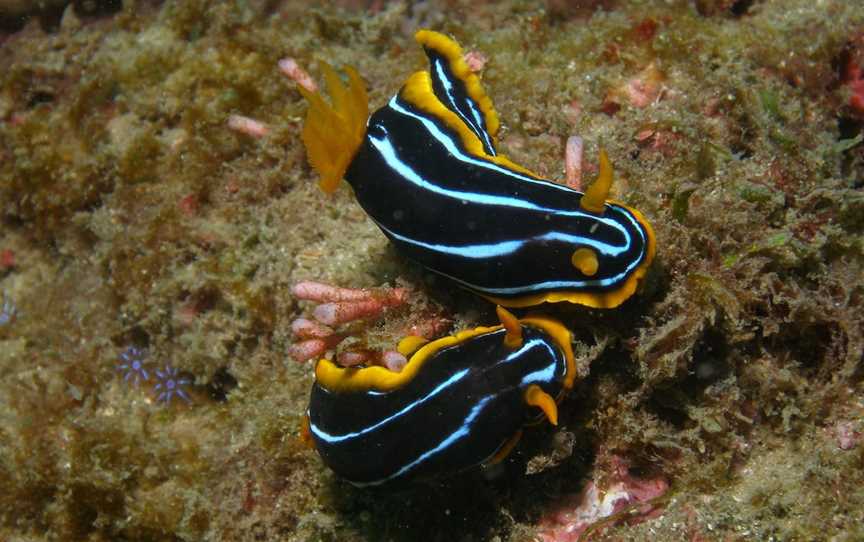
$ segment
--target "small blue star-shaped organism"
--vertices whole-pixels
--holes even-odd
[[[184,399],[187,403],[191,403],[191,399],[183,388],[191,384],[190,379],[179,377],[179,370],[173,367],[166,366],[163,372],[156,368],[157,383],[154,386],[154,391],[159,392],[156,400],[167,404],[171,402],[172,398],[176,395]]]
[[[144,364],[146,356],[146,351],[136,347],[130,346],[120,354],[121,363],[117,366],[118,370],[124,371],[124,381],[132,381],[136,387],[140,382],[149,380],[149,374]]]
[[[15,317],[17,313],[17,309],[11,300],[6,295],[4,291],[0,296],[0,327],[9,324]]]

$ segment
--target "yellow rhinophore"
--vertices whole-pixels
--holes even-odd
[[[597,179],[588,188],[582,198],[580,203],[581,207],[587,211],[599,214],[604,214],[605,206],[613,181],[614,175],[612,166],[605,149],[600,148],[599,157],[599,174]]]
[[[550,423],[557,426],[558,414],[556,400],[543,390],[537,384],[532,384],[526,389],[525,396],[525,400],[527,404],[540,408]]]

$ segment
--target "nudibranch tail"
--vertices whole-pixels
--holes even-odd
[[[432,84],[436,97],[447,107],[459,116],[462,121],[480,138],[487,154],[495,155],[495,139],[500,126],[498,115],[491,100],[483,89],[478,76],[471,71],[464,59],[463,51],[457,42],[445,35],[438,32],[422,29],[415,34],[415,40],[423,46],[429,59]]]
[[[366,124],[369,115],[367,94],[363,83],[356,70],[351,67],[345,67],[349,83],[347,89],[343,84],[338,74],[329,64],[322,61],[321,65],[332,101],[332,105],[328,104],[319,93],[313,93],[298,85],[298,89],[309,104],[302,135],[309,162],[320,175],[319,185],[323,191],[330,193],[335,190],[364,139]]]
[[[411,75],[400,90],[398,96],[408,104],[425,113],[443,124],[458,137],[462,145],[469,155],[476,157],[501,166],[518,174],[522,174],[534,179],[540,179],[539,175],[522,166],[511,161],[503,154],[495,152],[489,153],[482,134],[480,134],[463,121],[460,115],[440,101],[434,90],[434,83],[433,78],[428,71],[418,71]]]
[[[514,449],[521,439],[523,431],[520,429],[508,440],[504,442],[492,457],[483,462],[484,467],[490,467],[498,464],[504,461]]]

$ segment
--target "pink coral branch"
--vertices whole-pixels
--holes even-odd
[[[288,348],[288,355],[297,362],[304,362],[324,354],[327,350],[326,341],[319,339],[311,339],[292,344]]]
[[[836,441],[839,449],[844,450],[850,450],[856,447],[864,439],[864,435],[856,429],[854,424],[849,421],[839,421],[834,428]]]
[[[304,362],[321,356],[331,349],[338,345],[346,336],[339,334],[335,334],[328,337],[317,339],[309,339],[290,345],[288,349],[288,353],[291,358],[298,362]]]
[[[299,317],[291,323],[292,333],[300,339],[305,339],[289,347],[289,355],[300,362],[319,356],[338,345],[347,335],[337,335],[330,326],[337,326],[360,320],[365,320],[380,317],[387,309],[407,303],[408,293],[407,288],[383,288],[361,289],[343,288],[315,281],[302,281],[292,285],[291,292],[297,299],[319,303],[312,311],[312,319]],[[339,365],[350,367],[362,364],[376,364],[398,370],[406,363],[405,357],[397,352],[378,353],[365,350],[356,350],[339,353],[336,360]]]
[[[404,329],[404,335],[410,335],[422,337],[428,340],[436,338],[443,334],[450,328],[452,321],[446,318],[438,316],[432,316],[414,323]]]
[[[364,289],[341,288],[323,283],[312,281],[300,281],[291,288],[292,295],[298,299],[322,303],[327,302],[357,301],[369,299],[370,295],[369,291]]]
[[[570,136],[567,140],[565,150],[565,184],[569,187],[578,190],[582,190],[582,171],[583,149],[583,139],[578,136]]]
[[[304,69],[299,66],[295,59],[288,57],[290,58],[284,58],[278,61],[278,66],[283,73],[305,89],[312,93],[317,92],[318,88],[314,80]]]
[[[337,355],[336,362],[339,365],[343,367],[352,367],[371,362],[373,355],[371,351],[363,349],[365,350],[356,350],[341,352]]]
[[[230,115],[227,122],[229,128],[237,132],[259,139],[267,136],[270,132],[270,128],[263,122],[244,116],[234,114],[236,115]]]
[[[342,352],[337,356],[337,364],[344,367],[351,367],[363,364],[372,365],[379,365],[384,367],[393,372],[398,372],[402,370],[407,363],[407,358],[397,351],[390,351],[376,352],[364,349],[362,350],[357,350]]]
[[[312,281],[302,281],[292,286],[292,294],[298,299],[323,303],[314,309],[313,316],[318,322],[329,325],[339,325],[355,320],[374,318],[381,315],[385,309],[403,304],[407,299],[407,290],[403,288],[359,289],[343,288]]]
[[[463,57],[470,70],[475,73],[482,71],[487,61],[486,56],[482,53],[478,51],[470,51],[465,53]]]
[[[374,318],[382,314],[386,306],[379,301],[372,299],[337,303],[327,303],[317,306],[313,311],[313,317],[318,321],[324,324],[331,325],[338,325],[357,320]]]
[[[303,339],[318,338],[325,338],[333,335],[334,333],[332,329],[315,321],[304,318],[298,318],[291,323],[292,333],[299,338]]]
[[[399,372],[404,368],[407,363],[407,359],[404,355],[397,351],[385,351],[381,353],[380,360],[380,364],[389,370],[395,372]]]

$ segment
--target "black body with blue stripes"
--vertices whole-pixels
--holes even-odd
[[[329,391],[316,382],[312,390],[308,413],[312,438],[322,459],[338,475],[359,486],[392,486],[447,473],[455,473],[479,464],[493,455],[527,423],[538,417],[539,410],[526,404],[524,393],[529,384],[537,384],[552,397],[559,397],[568,368],[565,356],[558,345],[543,331],[524,325],[522,347],[511,351],[504,346],[504,329],[475,336],[431,354],[414,377],[393,391]]]
[[[427,268],[491,298],[510,299],[552,292],[605,292],[617,290],[647,257],[648,235],[632,212],[623,206],[608,203],[602,216],[580,209],[582,193],[555,183],[535,178],[465,152],[460,139],[446,124],[397,96],[370,117],[365,140],[345,175],[362,207],[403,254]],[[581,246],[595,249],[599,264],[597,274],[587,277],[571,264],[571,255]]]

